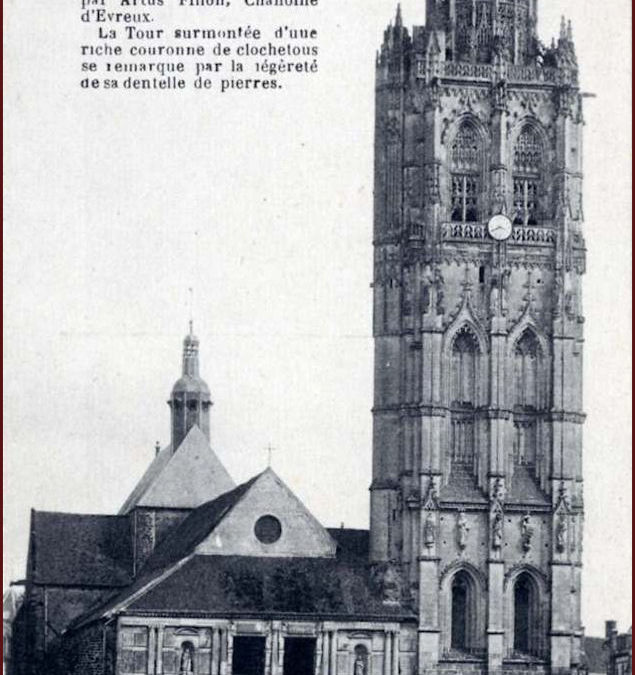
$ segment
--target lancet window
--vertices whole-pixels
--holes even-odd
[[[458,333],[454,340],[451,357],[452,361],[451,366],[452,379],[450,396],[452,409],[451,430],[451,450],[452,464],[472,467],[474,462],[475,444],[475,434],[474,411],[477,405],[478,397],[478,392],[480,352],[478,341],[472,332],[466,327]]]

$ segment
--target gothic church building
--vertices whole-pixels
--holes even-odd
[[[210,446],[210,391],[199,374],[198,341],[191,331],[184,341],[183,372],[171,394],[172,443],[159,452],[117,516],[32,512],[25,601],[14,626],[14,662],[18,675],[323,675],[526,674],[563,675],[579,671],[584,663],[580,592],[583,523],[582,410],[583,325],[581,278],[585,270],[582,188],[582,98],[571,28],[563,21],[559,37],[546,47],[536,36],[538,0],[428,0],[424,26],[405,29],[400,11],[386,31],[376,64],[374,276],[373,280],[375,365],[370,531],[325,529],[271,469],[237,487]]]

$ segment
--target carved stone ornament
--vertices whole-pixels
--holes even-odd
[[[194,649],[192,643],[186,642],[182,645],[179,671],[179,675],[189,675],[194,673]]]
[[[492,87],[492,104],[495,109],[501,111],[506,110],[508,101],[508,92],[507,83],[503,80],[501,80]]]
[[[431,476],[423,506],[424,510],[429,511],[438,509],[438,495],[437,478]]]
[[[556,537],[556,549],[558,553],[564,553],[566,550],[566,538],[568,527],[567,518],[567,514],[563,512],[560,512],[557,517],[555,539]]]
[[[424,530],[423,534],[424,546],[429,549],[434,548],[436,541],[436,526],[435,517],[432,512],[428,512],[424,524]]]
[[[467,540],[470,529],[467,523],[466,513],[460,512],[457,519],[457,545],[461,551],[465,550],[467,544]]]
[[[505,496],[505,487],[503,479],[497,478],[494,483],[492,487],[491,496],[492,501],[503,503]]]
[[[366,661],[361,654],[358,654],[355,659],[353,671],[353,675],[367,675]]]
[[[385,570],[382,581],[382,601],[387,604],[398,604],[400,601],[402,593],[402,580],[399,572],[394,565],[390,564]]]
[[[397,564],[393,562],[388,562],[373,566],[371,574],[371,578],[373,586],[376,592],[380,597],[382,602],[386,604],[398,604],[401,602],[403,590],[403,582],[400,571]]]
[[[503,543],[503,520],[504,518],[502,510],[496,510],[493,515],[492,524],[492,547],[496,552],[501,550]]]
[[[528,553],[532,547],[532,540],[534,533],[534,528],[531,522],[531,518],[529,514],[526,514],[522,519],[520,524],[521,532],[521,542],[524,553]]]

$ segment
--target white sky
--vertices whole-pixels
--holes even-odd
[[[289,81],[284,91],[265,95],[193,93],[86,93],[78,90],[78,1],[12,0],[5,4],[5,113],[4,356],[4,583],[24,575],[29,509],[115,513],[151,459],[155,441],[169,442],[168,396],[180,369],[181,341],[187,326],[187,287],[196,287],[196,330],[202,342],[202,369],[216,403],[212,411],[212,445],[238,482],[265,468],[267,443],[275,445],[274,467],[325,525],[366,527],[371,459],[372,348],[371,331],[371,261],[374,52],[395,9],[394,0],[322,0],[320,9],[294,16],[287,10],[269,10],[272,21],[316,24],[321,33],[321,74],[313,79]],[[541,35],[546,42],[557,32],[562,12],[573,19],[584,89],[598,95],[586,101],[586,231],[590,263],[586,280],[586,409],[589,416],[585,431],[586,509],[584,616],[588,634],[602,634],[604,619],[616,618],[624,629],[631,623],[630,230],[630,3],[623,0],[541,0]],[[402,1],[405,24],[424,23],[423,0]]]

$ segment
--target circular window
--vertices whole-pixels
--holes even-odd
[[[282,528],[280,521],[275,517],[270,515],[266,515],[258,519],[255,525],[254,531],[256,536],[259,541],[265,544],[272,544],[276,542],[281,538]]]

